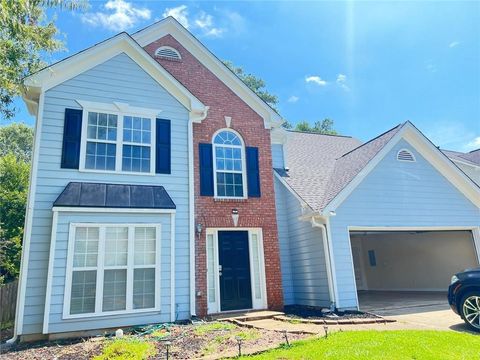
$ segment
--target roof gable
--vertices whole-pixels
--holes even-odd
[[[324,214],[328,214],[340,205],[401,139],[406,141],[475,205],[480,207],[480,189],[472,180],[435,146],[409,121],[397,126],[364,144],[353,138],[301,133],[291,133],[287,142],[287,161],[290,168],[288,172],[277,170],[277,175],[281,177],[283,183],[293,189],[308,205],[312,210]]]
[[[36,101],[40,92],[45,91],[122,53],[126,54],[182,104],[186,108],[190,111],[192,121],[200,121],[206,117],[207,107],[158,63],[126,33],[121,33],[113,37],[58,62],[49,66],[26,78],[26,82],[27,90],[24,96],[29,106],[29,111],[32,113],[36,112],[36,107],[31,103]]]
[[[394,135],[390,137],[370,160],[365,163],[364,167],[353,176],[351,178],[349,182],[345,182],[344,187],[339,190],[334,196],[330,195],[331,200],[323,204],[324,206],[316,209],[324,213],[328,213],[335,210],[352,192],[362,181],[378,164],[395,145],[402,139],[404,139],[462,193],[472,202],[478,207],[480,207],[480,187],[460,169],[410,122],[407,122],[397,127],[382,135],[384,136],[394,131]],[[333,177],[330,181],[336,181]]]
[[[167,35],[171,35],[189,52],[228,87],[239,96],[256,112],[264,119],[265,128],[279,127],[283,122],[281,116],[259,97],[246,85],[195,37],[172,17],[168,17],[149,26],[144,29],[132,34],[132,37],[143,47]]]

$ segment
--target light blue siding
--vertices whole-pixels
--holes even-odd
[[[273,144],[271,145],[272,153],[272,160],[273,168],[277,168],[282,169],[285,167],[284,162],[284,156],[283,145],[279,144]]]
[[[49,333],[125,326],[157,322],[166,322],[170,321],[171,300],[170,295],[170,266],[171,262],[170,233],[170,214],[131,214],[99,213],[93,214],[61,212],[58,217],[57,236],[55,247],[55,258],[53,272],[54,276],[52,288],[49,323]],[[148,313],[97,317],[87,317],[79,319],[62,319],[63,313],[67,254],[70,223],[116,223],[120,224],[133,223],[153,223],[161,225],[160,249],[161,257],[161,311]]]
[[[356,293],[349,237],[348,226],[377,226],[410,227],[447,226],[480,226],[480,210],[460,192],[407,142],[402,139],[394,147],[367,176],[352,193],[336,210],[336,216],[331,217],[330,224],[339,296],[337,303],[338,307],[346,308],[357,307]],[[401,148],[406,148],[412,151],[416,158],[416,162],[401,162],[396,160],[396,154]]]
[[[310,222],[298,220],[302,213],[300,201],[275,177],[275,188],[277,215],[283,288],[284,294],[284,304],[289,305],[293,304],[315,306],[329,306],[330,302],[328,290],[328,284],[322,234],[319,228],[313,228]]]
[[[42,331],[50,236],[52,219],[52,203],[70,181],[82,181],[136,184],[152,184],[164,186],[177,206],[176,225],[176,287],[179,318],[184,319],[189,317],[189,289],[188,162],[188,142],[187,129],[189,118],[188,111],[172,96],[125,54],[121,54],[47,91],[45,97],[38,166],[33,215],[30,255],[27,276],[23,334],[41,333]],[[114,101],[127,103],[132,106],[162,109],[160,116],[171,120],[172,132],[172,174],[158,174],[154,176],[92,173],[60,168],[64,115],[65,108],[81,108],[75,100],[81,100],[110,103]],[[100,326],[112,324],[110,320],[96,318],[95,322]],[[54,284],[62,284],[62,276],[55,274]],[[61,325],[55,325],[56,331],[63,331]],[[148,319],[139,317],[139,323]],[[66,332],[71,327],[65,327]]]

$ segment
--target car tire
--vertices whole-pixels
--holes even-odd
[[[471,291],[463,295],[460,304],[459,310],[462,318],[470,329],[477,332],[480,332],[480,289],[475,291]]]

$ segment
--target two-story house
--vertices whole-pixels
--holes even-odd
[[[34,150],[28,199],[14,338],[62,337],[113,328],[180,320],[228,311],[260,309],[280,310],[285,305],[304,305],[350,309],[362,308],[361,290],[402,291],[427,291],[444,289],[452,272],[480,263],[480,189],[474,181],[480,165],[477,153],[443,153],[408,121],[367,142],[348,137],[291,132],[281,128],[282,118],[173,18],[166,18],[136,33],[121,33],[27,77],[27,89],[23,97],[31,113],[36,115]]]
[[[195,315],[242,309],[282,308],[282,293],[271,158],[271,131],[282,124],[280,116],[249,89],[223,64],[173,18],[167,18],[133,35],[122,33],[44,69],[28,78],[25,99],[30,111],[36,115],[34,153],[27,213],[15,333],[28,340],[42,334],[54,334],[187,319]]]

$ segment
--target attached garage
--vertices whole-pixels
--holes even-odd
[[[371,231],[355,231],[350,234],[357,290],[390,290],[413,291],[446,291],[452,275],[467,268],[478,266],[478,259],[471,231],[401,231],[393,232]]]

